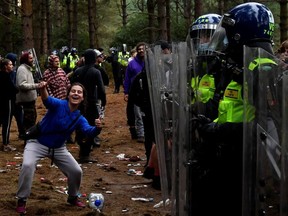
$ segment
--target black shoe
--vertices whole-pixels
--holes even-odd
[[[161,187],[160,176],[154,176],[153,178],[152,187],[157,190],[161,190]]]
[[[88,156],[84,157],[81,157],[76,161],[81,164],[88,163],[95,163],[99,162],[95,159],[93,159]]]
[[[137,133],[135,127],[130,127],[129,130],[131,135],[131,139],[136,140],[134,139],[138,139]]]
[[[153,179],[154,175],[154,168],[147,166],[144,171],[143,173],[143,177],[147,179]]]

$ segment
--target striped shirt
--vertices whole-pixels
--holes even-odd
[[[61,99],[66,99],[67,97],[67,93],[68,89],[70,86],[70,82],[66,74],[62,68],[58,68],[57,70],[48,69],[44,72],[43,79],[44,81],[48,82],[48,84],[47,89],[50,96]]]

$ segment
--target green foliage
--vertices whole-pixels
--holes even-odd
[[[172,17],[171,22],[171,35],[172,41],[185,41],[186,39],[187,33],[188,31],[186,27],[184,18],[179,18],[179,20],[180,21],[176,22],[176,19]]]
[[[146,12],[146,1],[143,1],[143,7],[144,11],[140,11],[136,4],[142,1],[128,0],[127,1],[128,24],[124,27],[122,25],[122,18],[119,13],[120,13],[119,1],[97,0],[96,3],[97,11],[95,11],[96,17],[95,28],[97,36],[97,45],[107,50],[112,46],[120,47],[125,42],[129,49],[135,46],[140,41],[148,41],[148,16]],[[51,43],[52,48],[60,49],[61,47],[65,45],[69,46],[69,38],[67,34],[67,18],[65,1],[61,1],[60,9],[61,13],[61,27],[55,27],[56,17],[55,13],[59,13],[58,10],[54,10],[57,4],[54,4],[60,0],[50,0],[50,15],[52,26],[53,24]],[[89,47],[89,38],[87,5],[87,1],[79,1],[78,6],[78,49],[80,53]],[[175,1],[171,1],[171,37],[172,41],[184,41],[187,35],[187,29],[183,15],[178,11],[176,12]],[[12,14],[11,19],[11,23],[12,29],[11,33],[13,50],[8,50],[11,52],[20,53],[22,49],[23,35],[20,13],[18,16]],[[280,20],[279,16],[280,10],[279,4],[275,4],[273,0],[265,1],[257,1],[261,2],[269,7],[273,13],[275,21],[275,30],[274,37],[275,47],[278,47],[280,43]],[[203,3],[203,13],[219,13],[218,2],[214,0],[205,0]],[[0,40],[0,55],[9,51],[5,49],[5,44],[1,43],[7,35],[5,32],[5,26],[4,17],[0,16]],[[243,2],[239,0],[224,1],[228,10]],[[154,29],[157,41],[157,21],[155,18],[155,24],[156,28]],[[182,0],[177,2],[182,4]],[[227,12],[225,8],[223,12]]]
[[[129,47],[134,47],[138,42],[143,41],[148,41],[148,31],[147,27],[148,25],[148,21],[145,15],[141,13],[129,16],[129,23],[124,27],[119,28],[119,30],[115,35],[113,42],[112,41],[111,46],[115,46],[116,47],[121,46],[124,42]]]

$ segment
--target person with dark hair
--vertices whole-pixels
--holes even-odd
[[[79,68],[75,71],[70,79],[71,83],[78,82],[84,85],[84,86],[87,91],[87,106],[86,111],[82,110],[81,111],[90,124],[93,125],[95,119],[99,118],[99,114],[97,106],[98,100],[101,100],[101,105],[105,107],[106,103],[106,97],[105,88],[102,79],[100,71],[95,68],[96,58],[96,52],[92,49],[87,49],[84,53],[85,65]],[[95,138],[87,137],[80,131],[76,131],[76,141],[80,147],[79,158],[79,162],[82,163],[96,162],[96,160],[90,158],[90,153],[92,149],[95,145],[99,147],[99,143],[95,144],[93,139]]]
[[[21,106],[22,106],[23,110],[23,127],[25,131],[29,128],[35,125],[36,120],[37,118],[37,114],[35,105],[37,97],[37,93],[36,89],[42,88],[43,82],[37,83],[34,82],[34,79],[32,70],[33,62],[33,58],[32,54],[28,52],[25,52],[21,55],[20,60],[20,65],[17,70],[16,79],[16,86],[18,87],[19,91],[16,95],[16,103]]]
[[[1,99],[0,114],[0,121],[2,125],[2,133],[3,151],[6,152],[10,151],[14,151],[17,149],[16,148],[10,145],[9,142],[10,132],[11,122],[14,111],[14,106],[15,102],[16,94],[18,90],[13,83],[10,77],[10,73],[13,73],[13,65],[10,59],[3,59],[0,63],[0,95]]]
[[[73,83],[68,91],[67,100],[62,100],[49,96],[46,86],[50,84],[44,81],[40,88],[41,99],[48,111],[40,122],[39,124],[40,134],[37,139],[31,139],[27,141],[24,152],[22,165],[19,177],[18,188],[16,195],[18,199],[16,211],[21,214],[26,213],[26,201],[30,194],[35,170],[37,162],[42,158],[49,157],[56,166],[64,173],[67,178],[68,188],[68,197],[67,202],[72,205],[79,207],[85,207],[85,204],[78,199],[78,195],[82,177],[82,169],[73,156],[66,148],[65,141],[75,129],[92,138],[101,132],[101,123],[100,119],[94,119],[93,127],[89,124],[85,117],[83,117],[78,109],[81,104],[85,103],[86,97],[86,92],[84,86],[79,83]]]
[[[128,65],[126,70],[124,84],[123,83],[124,89],[124,99],[127,103],[126,111],[127,119],[128,124],[132,139],[137,139],[138,142],[140,142],[144,143],[144,131],[143,122],[142,120],[140,108],[132,103],[129,99],[129,95],[131,86],[133,81],[137,74],[141,72],[143,70],[145,63],[144,59],[145,55],[145,51],[146,43],[142,42],[141,42],[136,45],[136,48],[137,54],[134,59],[130,61]]]
[[[23,125],[23,111],[22,106],[16,103],[16,97],[13,102],[14,104],[14,111],[12,115],[14,116],[17,124],[18,132],[19,133],[18,136],[19,139],[23,139],[25,131]],[[16,88],[16,81],[17,65],[16,67],[17,61],[17,55],[14,53],[8,53],[6,56],[7,59],[11,60],[11,61],[13,65],[13,70],[10,74],[10,77],[12,81]]]

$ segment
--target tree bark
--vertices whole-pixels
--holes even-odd
[[[77,0],[73,0],[73,7],[72,11],[73,16],[71,16],[72,18],[72,47],[74,47],[78,48],[78,5]]]
[[[147,0],[147,4],[148,18],[148,31],[149,39],[149,43],[153,43],[155,39],[155,35],[154,31],[155,27],[155,4],[154,0]]]
[[[280,5],[280,43],[286,40],[287,40],[288,23],[287,19],[288,19],[287,11],[288,1],[286,0],[281,0],[279,1]],[[275,20],[275,17],[274,18]]]
[[[33,15],[32,10],[32,0],[21,0],[22,10],[22,19],[23,37],[23,48],[26,49],[33,48],[34,46],[33,34],[32,19]]]
[[[7,0],[7,2],[1,2],[1,7],[3,10],[4,20],[4,24],[5,28],[1,30],[6,33],[4,33],[5,37],[3,37],[3,45],[6,46],[2,48],[4,48],[6,52],[11,52],[13,49],[12,45],[13,45],[12,41],[11,26],[11,19],[12,19],[11,15],[11,11],[10,0]]]
[[[71,0],[65,0],[67,12],[67,25],[68,23],[67,28],[68,36],[69,46],[71,49],[72,45],[72,13],[71,4]]]
[[[94,12],[96,11],[95,6],[95,2],[92,0],[88,0],[88,15],[89,31],[89,44],[90,48],[94,48],[95,46],[94,42],[95,36],[95,19]]]
[[[166,11],[166,0],[157,0],[158,17],[159,33],[159,39],[162,40],[166,40],[167,42],[167,28]]]

